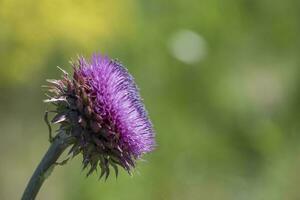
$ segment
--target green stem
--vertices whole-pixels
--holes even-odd
[[[35,171],[27,185],[22,197],[22,200],[34,200],[40,189],[43,183],[50,174],[51,172],[54,168],[58,159],[67,147],[74,143],[74,139],[71,137],[67,135],[62,131],[55,137],[48,150],[37,167]]]

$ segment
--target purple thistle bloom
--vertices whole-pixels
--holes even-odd
[[[51,122],[60,124],[60,130],[65,131],[77,139],[70,151],[74,156],[79,153],[83,153],[83,169],[90,165],[90,169],[87,175],[91,174],[99,165],[101,169],[100,179],[105,174],[107,179],[109,172],[109,166],[112,166],[118,175],[118,170],[117,165],[121,166],[129,172],[135,165],[136,160],[144,154],[153,150],[155,146],[154,133],[150,120],[142,102],[136,85],[133,78],[123,66],[119,62],[100,55],[94,55],[89,63],[83,58],[79,58],[78,61],[73,63],[74,73],[71,79],[65,71],[63,80],[48,80],[51,84],[49,92],[53,94],[50,99],[45,101],[53,103],[56,107],[56,115]]]

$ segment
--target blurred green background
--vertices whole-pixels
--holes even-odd
[[[155,152],[146,156],[139,164],[132,178],[123,171],[117,181],[112,175],[107,182],[97,180],[96,175],[87,179],[81,171],[81,156],[77,157],[64,166],[56,168],[41,190],[37,199],[62,200],[101,199],[190,200],[200,199],[221,200],[286,200],[300,199],[300,146],[299,124],[300,110],[300,55],[300,1],[290,0],[283,1],[265,0],[185,0],[118,0],[63,0],[41,1],[27,0],[0,0],[0,126],[1,130],[0,151],[1,158],[0,173],[0,200],[19,199],[31,174],[48,147],[47,128],[43,120],[45,105],[41,102],[45,97],[41,87],[47,78],[60,78],[60,72],[55,66],[71,71],[69,60],[79,55],[89,56],[94,52],[100,52],[122,61],[136,79],[156,130],[158,147]]]

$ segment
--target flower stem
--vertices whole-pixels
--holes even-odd
[[[43,183],[50,174],[56,165],[56,162],[60,156],[64,151],[67,147],[74,143],[74,138],[67,136],[65,132],[61,131],[61,132],[57,134],[57,135],[52,142],[48,150],[37,167],[35,171],[27,185],[22,197],[22,200],[34,200],[40,189]]]

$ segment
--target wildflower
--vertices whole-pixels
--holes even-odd
[[[83,169],[90,166],[87,176],[100,167],[101,171],[100,178],[104,176],[107,178],[110,172],[110,165],[118,176],[118,166],[120,166],[130,173],[135,166],[138,159],[144,154],[153,150],[155,145],[153,128],[139,94],[138,89],[132,77],[124,67],[117,61],[101,55],[94,55],[89,62],[82,57],[72,63],[74,71],[72,78],[65,71],[61,80],[46,80],[50,83],[49,88],[49,98],[45,102],[55,105],[55,115],[51,121],[52,124],[59,124],[59,131],[64,131],[69,135],[76,139],[69,152],[73,157],[81,153],[83,156]]]

